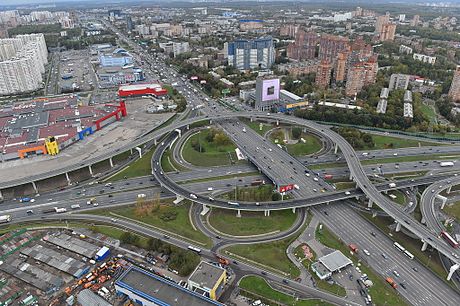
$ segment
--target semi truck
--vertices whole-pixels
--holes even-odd
[[[67,211],[67,209],[66,208],[62,208],[55,207],[51,208],[43,209],[41,212],[45,214],[48,213],[63,213]]]
[[[391,277],[387,277],[386,280],[395,290],[397,288],[397,284]]]
[[[251,186],[257,186],[265,184],[265,181],[260,179],[256,180],[255,180],[251,182]]]
[[[356,253],[358,252],[358,248],[356,244],[351,243],[350,245],[349,243],[349,247],[352,252]]]
[[[443,167],[450,167],[454,166],[454,163],[452,162],[440,162],[440,166]]]

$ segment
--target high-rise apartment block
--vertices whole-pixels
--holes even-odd
[[[410,23],[411,26],[414,27],[418,26],[418,25],[420,22],[420,16],[418,15],[414,15],[413,18]]]
[[[448,93],[448,97],[453,101],[460,101],[460,66],[457,66],[456,70],[453,77],[450,89]]]
[[[275,52],[272,36],[251,40],[237,40],[228,44],[228,64],[237,68],[238,69],[243,70],[256,69],[254,68],[265,69],[270,68],[273,64],[275,60]]]
[[[364,62],[357,63],[350,68],[347,74],[347,80],[346,84],[345,93],[348,96],[355,96],[361,91],[363,87],[375,83],[377,73],[378,69],[377,57],[373,56]]]
[[[378,36],[380,41],[390,41],[394,40],[396,29],[396,24],[390,22],[390,18],[389,14],[385,14],[387,15],[378,16],[376,20],[375,27],[375,32]]]
[[[321,36],[319,44],[319,60],[326,60],[331,63],[335,63],[338,53],[346,50],[349,46],[349,39],[345,37],[338,36],[326,34],[326,35]]]
[[[45,66],[47,63],[47,58],[48,54],[44,36],[42,33],[39,34],[19,35],[14,38],[0,39],[0,95],[6,95],[32,91],[36,90],[42,87],[42,75],[45,71]]]
[[[317,34],[312,32],[306,32],[300,29],[297,32],[295,39],[295,42],[288,45],[287,50],[287,57],[298,60],[306,60],[315,58],[316,51],[316,47],[319,41],[319,38]]]
[[[337,57],[337,59],[334,72],[335,76],[335,81],[338,82],[344,82],[346,78],[347,62],[348,56],[348,52],[343,51],[345,52],[340,52]]]
[[[315,84],[319,87],[326,88],[328,87],[331,79],[332,65],[326,60],[322,60],[318,67],[315,80]]]

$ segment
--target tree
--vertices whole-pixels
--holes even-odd
[[[302,133],[302,129],[299,127],[293,127],[292,130],[292,135],[293,139],[298,139],[300,138]]]
[[[223,146],[230,144],[230,139],[227,135],[222,132],[218,133],[214,136],[214,142],[216,145]]]
[[[132,234],[129,232],[124,231],[120,236],[120,241],[127,244],[131,244],[134,245],[139,242],[139,236]]]

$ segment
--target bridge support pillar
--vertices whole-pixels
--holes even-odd
[[[422,216],[421,222],[422,224],[426,224],[426,221],[424,217]]]
[[[454,265],[450,267],[448,277],[447,275],[447,280],[450,281],[453,274],[460,266],[459,264],[454,264]]]
[[[0,201],[4,200],[3,199],[3,195],[0,189]]]
[[[401,223],[398,222],[396,225],[396,227],[395,231],[398,232],[401,230]]]
[[[210,126],[212,123],[212,119],[210,119],[209,122]]]
[[[142,149],[139,147],[134,148],[137,150],[139,154],[139,158],[142,158]]]
[[[368,208],[372,208],[373,204],[373,202],[370,198],[368,204]]]
[[[335,144],[334,151],[335,154],[337,154],[338,150],[338,146],[339,145]]]
[[[241,218],[241,212],[239,208],[237,211],[237,217],[240,218]]]
[[[157,146],[157,139],[154,139],[154,146]]]
[[[276,126],[279,126],[279,120],[276,121]]]
[[[131,156],[133,153],[133,149],[131,147],[130,152]]]
[[[264,216],[268,217],[269,215],[270,217],[270,210],[265,210],[264,212]]]
[[[92,167],[91,166],[90,164],[88,167],[90,175],[93,176],[94,176]]]
[[[349,180],[352,181],[353,181],[353,177],[351,173],[350,172]]]
[[[378,215],[376,214],[378,213],[374,212],[373,211],[372,218],[374,218]]]
[[[452,187],[451,185],[447,190],[447,194],[450,194]]]
[[[180,138],[182,134],[182,131],[180,129],[176,129],[174,130],[178,133],[179,137]]]
[[[250,122],[253,122],[253,117],[250,117]]]
[[[296,208],[294,208],[296,207],[292,208],[292,212],[295,213],[296,212]]]
[[[113,162],[113,158],[111,156],[109,159],[110,167],[113,168],[114,166]]]
[[[71,181],[68,173],[67,171],[65,174],[68,185],[71,185]]]
[[[443,197],[445,198],[442,199],[441,210],[443,210],[447,201],[447,198]]]
[[[355,200],[359,201],[357,200],[359,200],[359,196],[355,196]]]
[[[186,127],[187,131],[188,130],[190,129],[190,125],[188,124]]]
[[[423,246],[422,244],[421,250],[424,251],[427,249],[428,243],[424,241],[423,242]]]
[[[34,181],[31,182],[31,183],[34,189],[35,193],[38,193],[38,190],[36,185]]]

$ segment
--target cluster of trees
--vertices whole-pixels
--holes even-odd
[[[231,141],[229,137],[221,130],[213,128],[214,129],[207,130],[204,139],[207,143],[216,145],[218,151],[226,151],[224,147],[230,145]],[[191,141],[191,145],[193,149],[197,151],[202,153],[206,151],[200,140],[199,136],[198,139],[194,138]]]
[[[185,98],[174,88],[167,86],[169,87],[166,87],[171,98],[177,106],[176,111],[178,112],[182,112],[186,109],[187,103]]]
[[[444,98],[439,98],[436,102],[436,106],[440,114],[450,121],[452,123],[456,125],[456,126],[460,126],[460,116],[457,114],[452,112],[454,105],[450,99]]]
[[[347,140],[353,147],[354,148],[359,150],[362,149],[370,149],[374,147],[375,145],[374,141],[371,135],[367,133],[362,132],[359,130],[354,128],[346,127],[340,127],[338,128],[333,128],[333,130],[339,134]]]
[[[122,243],[134,245],[142,248],[146,248],[150,251],[154,251],[165,254],[169,256],[168,266],[173,269],[178,271],[180,276],[186,276],[190,274],[195,268],[198,264],[200,260],[199,256],[193,252],[176,247],[159,239],[155,238],[149,238],[147,241],[146,246],[141,243],[140,236],[136,234],[129,232],[125,231],[120,235],[120,240]]]
[[[292,127],[291,132],[292,130],[292,138],[297,140],[301,138],[302,132],[302,128],[298,127]]]
[[[159,218],[164,221],[167,222],[175,220],[177,218],[178,212],[174,211],[168,211],[161,214]]]
[[[196,266],[199,264],[200,258],[198,255],[193,252],[176,247],[159,239],[155,238],[149,238],[147,242],[147,246],[148,250],[150,250],[165,254],[170,256],[168,263],[169,267],[179,272],[179,275],[186,276],[193,272]]]
[[[456,41],[460,41],[460,33],[453,31],[453,32],[445,30],[430,28],[403,26],[399,25],[397,28],[397,33],[406,36],[420,36],[418,37],[434,40]]]
[[[311,73],[309,74],[300,76],[295,78],[291,76],[287,76],[282,80],[285,82],[284,89],[285,89],[299,96],[303,97],[304,95],[312,92],[315,91],[315,86],[314,86],[316,74],[315,73]]]
[[[261,185],[257,187],[247,187],[237,188],[236,191],[237,201],[268,201],[272,200],[273,201],[280,200],[274,195],[280,195],[273,191],[273,185]],[[228,197],[234,200],[235,192],[229,192]]]

